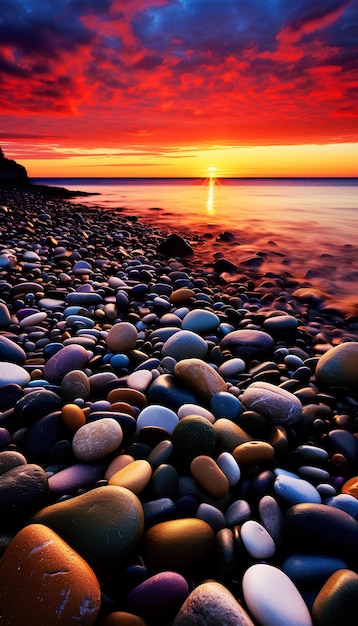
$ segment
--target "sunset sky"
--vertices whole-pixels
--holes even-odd
[[[30,177],[206,176],[212,166],[219,176],[358,176],[358,0],[1,0],[0,23],[0,145],[6,156],[25,165]]]

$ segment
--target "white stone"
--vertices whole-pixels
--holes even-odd
[[[241,475],[241,471],[239,466],[232,454],[226,451],[221,453],[216,460],[217,464],[223,472],[227,477],[229,482],[230,487],[237,485],[240,480]]]
[[[240,536],[246,550],[253,558],[260,559],[269,559],[275,554],[276,546],[271,536],[265,528],[258,522],[254,520],[247,520],[241,527],[241,531]]]
[[[18,365],[13,363],[5,362],[0,362],[0,388],[6,385],[11,384],[16,384],[23,387],[30,381],[30,375],[25,369]]]
[[[20,320],[19,324],[21,328],[24,327],[37,325],[42,323],[47,318],[47,314],[44,312],[38,312],[30,315]]]
[[[137,420],[137,433],[145,426],[155,426],[164,429],[171,434],[179,421],[178,415],[172,410],[166,407],[159,405],[151,405],[144,408],[139,414]]]
[[[178,416],[179,420],[188,415],[198,415],[207,419],[209,422],[214,423],[215,421],[215,417],[212,412],[202,406],[188,403],[180,406],[178,410]]]
[[[223,362],[219,367],[218,371],[221,376],[229,378],[236,375],[244,372],[246,367],[244,360],[238,357],[235,357]]]
[[[259,563],[253,565],[245,572],[242,584],[244,599],[249,611],[260,626],[312,626],[313,623],[306,604],[298,590],[290,578],[278,568],[268,564]]]

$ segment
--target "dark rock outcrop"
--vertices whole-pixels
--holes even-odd
[[[175,233],[170,235],[163,241],[158,245],[157,252],[167,257],[173,256],[174,257],[184,257],[191,256],[195,253],[192,248],[188,242],[182,237]]]
[[[27,173],[26,168],[15,161],[6,158],[3,152],[0,147],[0,183],[6,184],[21,185],[28,185],[29,181]]]

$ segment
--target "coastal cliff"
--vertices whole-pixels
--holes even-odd
[[[21,185],[21,186],[30,184],[29,183],[28,175],[25,167],[19,164],[15,161],[6,158],[1,148],[0,149],[0,183],[6,184]]]
[[[36,185],[32,183],[28,176],[26,168],[22,165],[13,160],[6,158],[2,149],[0,147],[0,186],[7,188],[8,187],[14,188],[23,187],[29,188],[33,191],[37,191],[47,196],[61,198],[71,198],[79,196],[97,195],[78,190],[79,191],[71,191],[65,188],[45,185]]]

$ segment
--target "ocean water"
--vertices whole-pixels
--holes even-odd
[[[179,232],[194,240],[199,237],[205,241],[196,247],[199,254],[208,261],[222,255],[237,263],[259,253],[265,257],[264,271],[289,273],[310,285],[330,292],[334,298],[347,299],[358,304],[358,179],[193,179],[58,178],[54,179],[32,179],[33,183],[60,186],[97,195],[74,198],[72,202],[97,206],[124,216],[135,216],[144,223],[160,229]],[[233,234],[233,239],[228,243],[220,237],[226,230]]]

